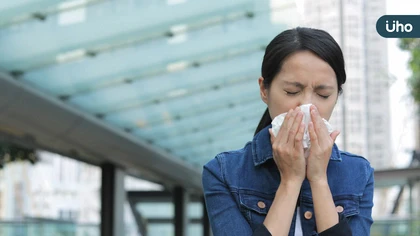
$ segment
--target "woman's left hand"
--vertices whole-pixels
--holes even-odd
[[[308,128],[310,139],[311,144],[307,161],[307,167],[306,176],[309,182],[323,181],[327,181],[327,169],[330,158],[332,152],[332,148],[334,144],[336,139],[340,132],[336,130],[329,134],[328,130],[321,117],[317,109],[314,105],[311,105],[310,110],[311,118],[312,122],[309,123]]]

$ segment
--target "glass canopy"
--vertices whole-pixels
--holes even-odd
[[[223,151],[241,148],[252,139],[254,131],[266,106],[259,97],[258,79],[265,47],[274,36],[291,25],[295,1],[245,0],[193,0],[82,0],[68,1],[46,0],[0,1],[0,69],[8,73],[21,83],[28,85],[57,100],[81,111],[150,144],[156,149],[164,150],[198,169],[218,153]]]

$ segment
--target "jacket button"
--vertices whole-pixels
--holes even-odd
[[[307,210],[304,214],[305,219],[309,220],[310,219],[312,218],[312,212],[308,211]]]
[[[258,205],[259,208],[263,209],[267,206],[266,205],[263,201],[259,201],[257,205]]]
[[[339,213],[343,212],[344,208],[341,206],[337,206],[336,209],[337,212]]]

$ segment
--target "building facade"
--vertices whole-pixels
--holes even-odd
[[[1,219],[8,220],[18,220],[27,217],[31,217],[47,219],[53,219],[83,223],[91,223],[95,224],[99,223],[99,215],[100,203],[99,199],[100,183],[100,168],[86,164],[48,152],[38,152],[40,157],[40,161],[34,165],[27,162],[22,162],[8,163],[0,172],[3,177],[0,186],[0,206],[1,204],[0,213]]]
[[[392,152],[390,143],[389,96],[389,88],[391,81],[388,75],[387,64],[387,41],[376,33],[376,22],[378,18],[386,13],[386,5],[384,0],[356,0],[352,1],[326,0],[313,1],[305,0],[304,5],[305,24],[311,27],[323,29],[330,33],[340,45],[344,54],[346,63],[347,81],[343,87],[344,91],[331,118],[332,125],[341,131],[337,141],[338,146],[342,149],[366,157],[375,169],[391,168]]]

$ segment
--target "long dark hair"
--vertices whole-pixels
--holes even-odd
[[[271,83],[276,75],[280,72],[282,66],[286,58],[293,53],[306,50],[313,52],[315,54],[330,65],[335,72],[337,81],[339,95],[342,91],[342,86],[346,80],[345,64],[343,54],[339,45],[330,34],[325,31],[317,29],[302,27],[295,28],[284,31],[278,35],[270,42],[266,48],[264,57],[263,59],[261,72],[264,79],[264,85],[267,90],[270,87]],[[254,135],[267,126],[271,124],[272,120],[270,116],[268,108],[267,107],[258,125]]]

